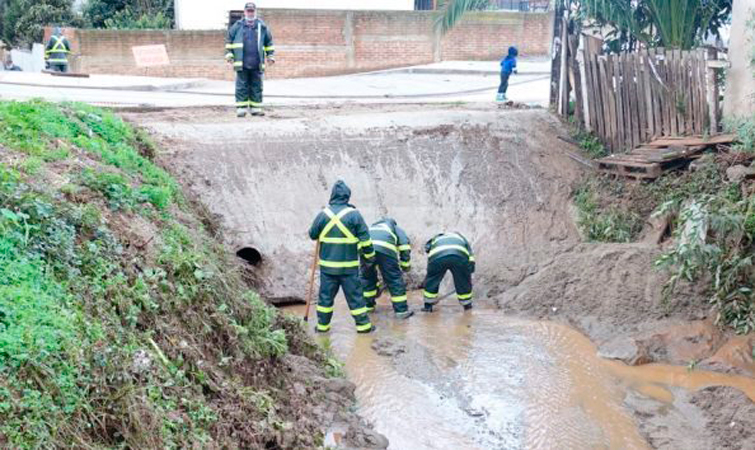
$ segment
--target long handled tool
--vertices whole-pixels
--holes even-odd
[[[320,244],[320,240],[317,240],[314,253],[313,258],[308,289],[306,300],[306,304],[304,317],[304,321],[308,322],[309,313],[311,300],[312,298],[314,285],[315,273],[319,257]]]

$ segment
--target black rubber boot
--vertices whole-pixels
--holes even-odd
[[[464,305],[463,308],[466,311],[473,309],[473,305],[471,304],[466,304],[468,305]]]
[[[433,305],[428,303],[425,303],[422,309],[423,313],[424,312],[430,313],[433,312]]]
[[[397,313],[395,313],[396,318],[400,319],[405,320],[409,318],[414,315],[414,311],[408,310],[408,311]]]
[[[372,333],[376,331],[377,327],[373,324],[368,330],[364,331],[357,331],[358,334],[368,334]]]

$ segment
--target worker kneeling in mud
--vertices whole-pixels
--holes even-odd
[[[368,228],[362,216],[353,205],[349,204],[351,191],[343,181],[338,180],[333,187],[328,207],[318,214],[309,231],[310,238],[320,242],[319,262],[320,270],[320,288],[317,309],[318,323],[315,330],[322,333],[330,331],[335,299],[340,287],[342,288],[356,325],[357,333],[369,333],[375,330],[368,316],[368,310],[365,305],[359,273],[361,256],[363,265],[370,268],[375,263],[375,252],[372,245]]]
[[[406,285],[403,279],[402,271],[409,271],[411,267],[411,248],[410,241],[404,230],[399,227],[393,218],[385,218],[372,225],[369,229],[371,240],[376,252],[376,264],[369,267],[363,268],[362,274],[363,294],[368,310],[373,311],[376,305],[376,299],[378,295],[378,266],[382,275],[383,280],[390,292],[392,305],[397,318],[404,319],[411,317],[414,313],[408,309],[406,290]]]
[[[470,244],[462,234],[456,233],[441,233],[435,236],[426,243],[425,250],[428,255],[428,261],[427,274],[424,285],[424,312],[433,312],[433,306],[438,302],[439,288],[446,272],[450,270],[453,276],[457,297],[464,310],[472,309],[472,275],[475,269],[475,258]]]

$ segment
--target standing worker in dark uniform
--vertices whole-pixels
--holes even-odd
[[[363,269],[362,278],[365,302],[369,310],[374,310],[378,293],[378,275],[376,266],[380,268],[383,280],[386,284],[391,295],[391,299],[396,318],[405,319],[411,317],[414,313],[408,309],[406,290],[406,285],[403,279],[402,271],[409,271],[411,267],[411,248],[410,241],[404,230],[399,227],[393,218],[385,218],[371,226],[369,230],[372,242],[376,252],[376,265]]]
[[[457,297],[464,310],[472,309],[472,274],[475,270],[475,258],[470,244],[464,236],[457,232],[455,233],[440,233],[426,243],[425,250],[428,255],[428,265],[424,291],[424,312],[432,312],[434,304],[438,302],[440,284],[446,272],[450,270],[453,276]]]
[[[63,36],[61,29],[57,26],[54,30],[52,35],[46,46],[45,57],[45,61],[49,64],[50,70],[64,73],[68,71],[68,55],[71,51],[71,47],[69,42],[65,36]]]
[[[375,330],[368,316],[368,310],[364,302],[359,273],[361,256],[362,264],[368,267],[374,265],[375,255],[367,225],[361,215],[354,206],[349,204],[351,191],[343,181],[338,180],[333,187],[328,207],[318,214],[311,227],[309,233],[311,239],[320,241],[319,263],[320,269],[320,289],[317,308],[318,323],[315,331],[324,333],[330,331],[335,297],[341,287],[356,324],[357,333],[369,333]]]
[[[245,3],[244,18],[238,21],[229,29],[226,39],[226,60],[233,65],[237,75],[235,90],[237,116],[242,117],[246,116],[247,108],[251,108],[251,114],[255,116],[265,115],[262,109],[263,95],[263,76],[266,60],[274,65],[274,48],[272,36],[269,29],[265,23],[257,17],[255,3]]]

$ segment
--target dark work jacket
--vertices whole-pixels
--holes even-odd
[[[234,68],[237,72],[243,70],[245,65],[244,53],[255,50],[245,48],[245,31],[248,27],[247,19],[241,19],[234,24],[229,30],[226,37],[226,58],[232,60]],[[263,72],[265,68],[265,62],[267,58],[273,59],[275,50],[272,36],[268,27],[261,19],[255,19],[257,37],[255,41],[258,65],[257,67],[260,72]]]
[[[469,261],[471,273],[475,271],[475,257],[471,246],[465,237],[460,233],[455,232],[451,233],[441,233],[435,236],[426,243],[425,250],[428,255],[428,263],[446,256],[453,255],[461,256]]]
[[[312,240],[320,240],[319,266],[322,272],[335,275],[358,273],[360,264],[360,256],[366,260],[374,260],[375,251],[372,245],[368,228],[362,216],[356,208],[348,203],[350,198],[351,192],[344,182],[339,180],[334,186],[332,190],[329,206],[317,215],[309,230],[309,235]],[[329,215],[340,217],[340,221],[347,234],[337,225],[338,221]]]
[[[47,43],[45,53],[45,60],[52,65],[68,65],[68,55],[71,49],[69,41],[63,35],[53,35]]]
[[[411,243],[409,238],[403,229],[399,227],[394,219],[390,218],[386,218],[373,224],[369,229],[372,242],[376,252],[398,259],[402,267],[410,267],[411,253]]]

